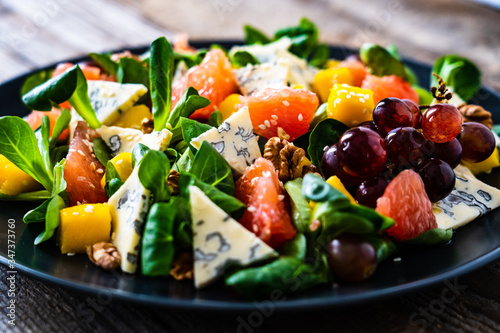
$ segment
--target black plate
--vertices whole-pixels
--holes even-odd
[[[179,282],[164,278],[151,278],[106,272],[91,264],[83,254],[70,257],[60,254],[57,246],[51,241],[38,246],[32,244],[41,229],[39,225],[25,225],[22,221],[22,217],[27,210],[37,206],[32,204],[13,202],[0,202],[0,221],[2,228],[0,235],[0,262],[6,265],[9,259],[7,255],[7,221],[11,219],[15,220],[16,247],[15,252],[16,270],[45,281],[84,292],[105,294],[123,300],[179,308],[209,310],[255,310],[255,303],[242,300],[221,284],[196,291],[191,282]],[[394,296],[433,284],[471,271],[500,257],[500,209],[485,216],[456,231],[452,243],[441,246],[407,248],[396,256],[402,257],[399,263],[390,259],[380,264],[374,276],[365,282],[354,284],[327,285],[295,295],[287,296],[285,301],[276,304],[276,309],[310,309],[314,308],[344,306]],[[22,83],[29,74],[20,77],[0,85],[0,115],[25,115],[28,111],[21,102],[19,91]],[[483,87],[478,93],[475,102],[482,105],[493,113],[495,123],[500,123],[500,96],[492,91]],[[427,86],[429,82],[430,66],[408,59],[406,63],[415,70],[422,85]],[[353,50],[339,47],[331,47],[332,56],[340,59],[353,53]],[[487,177],[486,181],[493,186],[500,187],[500,172],[496,171]],[[195,43],[195,47],[206,47],[209,42]],[[226,41],[218,43],[228,47],[235,43]],[[83,60],[83,58],[70,60],[76,62]],[[134,50],[141,53],[145,48]]]

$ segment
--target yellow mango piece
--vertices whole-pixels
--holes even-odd
[[[347,84],[334,84],[331,90],[328,100],[327,113],[328,117],[336,119],[340,121],[349,127],[353,127],[358,125],[363,122],[372,120],[374,106],[373,91],[368,89],[364,89],[357,87],[353,87]]]
[[[346,189],[345,187],[337,176],[331,176],[327,181],[327,183],[348,197],[350,201],[354,204],[357,204],[356,200],[353,197]]]
[[[334,83],[342,84],[346,84],[353,85],[354,79],[349,69],[344,67],[340,68],[334,68],[323,70],[319,72],[315,75],[313,85],[314,91],[318,94],[320,99],[323,103],[327,101],[332,87]]]
[[[110,240],[111,228],[111,217],[108,204],[89,204],[81,205],[65,208],[60,211],[60,224],[57,231],[57,238],[61,253],[86,253],[86,247],[102,241],[108,242]]]
[[[23,193],[37,190],[42,189],[42,186],[35,180],[11,162],[4,156],[0,154],[0,193],[5,195],[14,196]]]
[[[132,153],[124,152],[119,154],[113,158],[111,160],[120,177],[123,182],[125,182],[132,172],[133,168],[133,164]],[[101,181],[101,185],[104,189],[106,181],[106,175],[105,173]]]
[[[223,120],[225,120],[235,112],[239,110],[237,107],[241,102],[239,98],[242,95],[238,94],[232,94],[228,96],[219,104],[218,109],[221,112]]]
[[[326,67],[327,69],[334,68],[338,67],[341,62],[340,60],[333,59],[329,59],[326,64]]]
[[[126,128],[141,129],[142,123],[145,118],[149,119],[153,118],[152,114],[149,108],[145,105],[138,105],[133,107],[129,110],[116,121],[113,125],[119,127]]]
[[[498,147],[496,147],[493,153],[485,160],[481,162],[476,163],[472,163],[463,161],[461,163],[465,166],[470,169],[473,174],[476,175],[482,173],[489,173],[491,172],[493,168],[500,166],[500,157]]]

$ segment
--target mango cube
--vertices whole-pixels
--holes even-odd
[[[353,204],[357,204],[356,200],[353,197],[347,190],[341,181],[338,177],[334,175],[335,176],[331,176],[327,181],[328,184],[339,191],[347,197]]]
[[[40,184],[30,176],[20,169],[6,158],[6,157],[0,154],[0,193],[5,195],[14,196],[23,193],[38,190],[42,188],[41,184]]]
[[[218,109],[221,112],[223,120],[225,120],[230,117],[233,113],[239,110],[238,106],[241,102],[239,98],[242,95],[236,94],[232,94],[228,96],[219,104]]]
[[[347,68],[344,67],[340,68],[332,68],[320,71],[316,74],[314,78],[313,87],[315,91],[318,95],[320,99],[323,103],[327,101],[332,87],[334,83],[343,84],[347,84],[352,85],[354,81],[353,77],[350,70]]]
[[[74,206],[62,209],[60,212],[60,224],[57,231],[57,235],[58,243],[60,247],[61,253],[85,253],[87,247],[101,241],[107,242],[110,240],[111,226],[111,217],[108,204],[89,204]]]
[[[152,114],[149,108],[145,105],[138,105],[133,107],[129,110],[114,123],[114,126],[125,128],[141,129],[143,120],[147,118],[148,119],[152,119]]]
[[[327,113],[328,117],[336,119],[340,121],[349,127],[353,127],[358,125],[363,122],[372,120],[373,116],[374,103],[372,90],[353,87],[347,84],[334,84],[331,90],[328,100]]]
[[[464,161],[460,162],[469,169],[475,175],[482,173],[489,173],[491,172],[493,168],[500,166],[500,158],[499,151],[498,147],[496,147],[492,154],[485,160],[477,163],[472,163]]]

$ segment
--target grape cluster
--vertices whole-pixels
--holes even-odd
[[[321,166],[325,178],[335,175],[347,186],[352,186],[358,203],[375,208],[377,199],[382,196],[387,185],[398,173],[406,169],[414,169],[422,178],[429,199],[433,202],[439,201],[449,195],[455,184],[455,176],[453,170],[462,160],[475,163],[485,160],[492,154],[495,148],[495,138],[489,128],[479,123],[473,122],[462,123],[462,117],[457,108],[449,104],[434,104],[422,114],[418,106],[413,101],[394,98],[385,98],[378,103],[373,112],[373,121],[365,122],[345,132],[337,143],[328,148],[323,155]]]

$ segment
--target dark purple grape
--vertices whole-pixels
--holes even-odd
[[[424,183],[426,192],[431,202],[436,202],[448,196],[455,186],[455,175],[452,168],[445,162],[436,158],[431,158],[423,163],[415,170],[418,172]]]
[[[379,133],[386,135],[389,131],[398,127],[411,127],[413,124],[413,117],[412,112],[406,103],[397,98],[390,97],[381,100],[376,106],[373,112],[373,120],[377,127]]]
[[[339,140],[338,147],[338,162],[348,174],[365,179],[372,178],[384,170],[387,160],[387,155],[385,147],[385,143],[381,136],[376,132],[367,128],[361,127],[357,127],[346,131]]]
[[[462,158],[464,161],[474,163],[480,162],[488,158],[493,153],[496,144],[494,136],[489,128],[480,123],[474,122],[467,122],[462,124],[462,129],[460,134],[459,141],[462,146],[463,151]]]
[[[335,144],[330,147],[324,152],[321,163],[321,169],[324,177],[327,179],[332,176],[336,175],[341,181],[344,186],[350,186],[357,185],[363,180],[353,176],[345,172],[338,162],[337,149],[337,145]]]
[[[368,128],[376,132],[378,132],[378,130],[374,122],[372,121],[366,121],[362,123],[357,126],[360,127]]]
[[[360,204],[376,209],[377,199],[383,195],[386,188],[389,182],[382,174],[376,177],[362,182],[359,186],[356,192],[356,201]]]
[[[412,127],[403,127],[391,130],[387,135],[385,141],[388,160],[398,166],[409,168],[417,166],[423,157],[422,151],[420,149],[422,145],[426,142],[426,140],[421,132]]]
[[[413,121],[412,126],[417,129],[420,129],[422,125],[422,113],[419,108],[420,107],[411,100],[407,99],[402,99],[402,100],[410,109],[412,113],[413,119]]]
[[[328,265],[333,274],[346,281],[361,281],[370,277],[374,272],[377,266],[377,255],[374,247],[361,236],[352,234],[342,234],[331,242],[326,249]]]
[[[428,139],[424,145],[422,145],[421,149],[425,158],[437,158],[449,164],[453,170],[460,162],[462,157],[462,147],[459,141],[456,138],[446,143],[435,143],[429,140]]]

